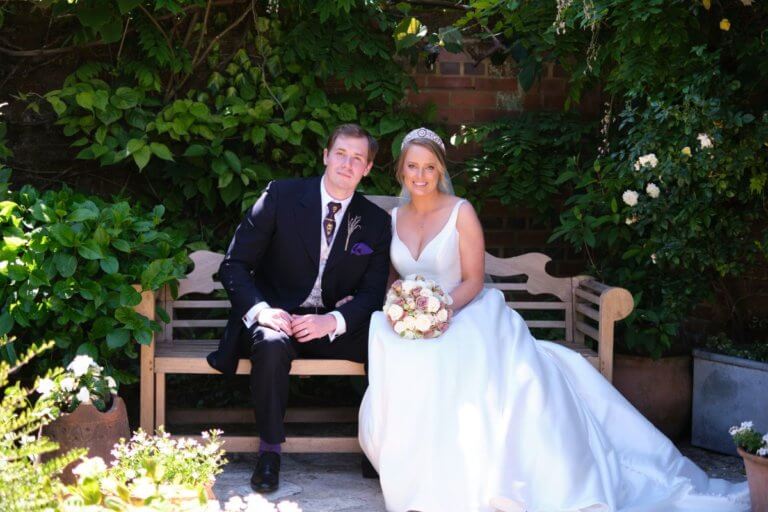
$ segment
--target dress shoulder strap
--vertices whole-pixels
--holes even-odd
[[[461,205],[467,201],[463,199],[460,199],[454,206],[451,213],[447,224],[455,226],[457,221],[458,213],[459,210]]]

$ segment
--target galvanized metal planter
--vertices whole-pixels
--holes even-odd
[[[756,429],[763,432],[768,431],[768,408],[766,408],[766,396],[768,388],[768,363],[757,362],[736,357],[723,355],[701,350],[694,350],[692,430],[691,443],[696,446],[728,454],[737,455],[736,448],[728,431],[731,426],[739,424],[743,421],[753,421]]]

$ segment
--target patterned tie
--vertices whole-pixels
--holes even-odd
[[[327,204],[328,208],[328,213],[323,221],[323,226],[327,245],[330,245],[332,239],[336,224],[335,219],[335,215],[341,208],[341,204],[337,202],[330,202]]]

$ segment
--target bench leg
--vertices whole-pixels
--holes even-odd
[[[165,425],[166,401],[165,397],[166,395],[166,381],[164,373],[155,373],[155,429]]]
[[[147,371],[142,367],[141,371],[140,392],[140,425],[141,429],[148,433],[152,433],[154,429],[155,397],[155,376],[151,371]]]

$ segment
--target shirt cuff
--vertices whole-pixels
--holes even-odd
[[[250,328],[257,320],[259,313],[264,309],[269,307],[268,303],[264,301],[258,303],[251,308],[246,313],[242,318],[243,322],[247,328]]]
[[[331,342],[337,337],[343,335],[346,331],[346,323],[344,318],[342,314],[338,311],[331,311],[329,314],[333,315],[336,319],[337,322],[335,331],[328,335]]]

